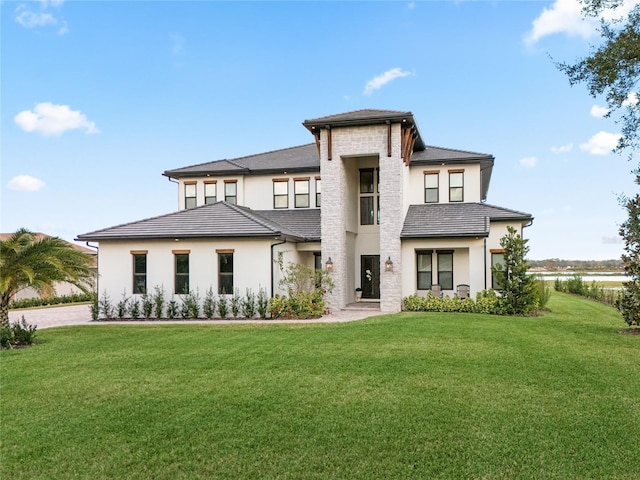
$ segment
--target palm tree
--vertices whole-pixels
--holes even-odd
[[[86,292],[90,289],[93,273],[91,268],[93,260],[90,256],[76,249],[72,245],[57,237],[40,237],[25,229],[19,229],[6,240],[0,242],[0,326],[5,327],[9,325],[8,310],[10,300],[19,291],[27,287],[33,287],[37,292],[51,291],[55,282],[66,282],[74,285]]]

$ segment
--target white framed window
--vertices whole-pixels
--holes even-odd
[[[273,181],[273,209],[288,209],[288,179],[278,179]]]
[[[300,179],[294,179],[294,204],[295,208],[308,208],[310,205],[309,178],[302,178]]]

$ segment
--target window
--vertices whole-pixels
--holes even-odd
[[[132,290],[133,294],[147,294],[147,251],[142,251],[140,252],[132,252],[133,266],[133,286]]]
[[[432,286],[432,251],[417,251],[416,254],[417,276],[417,290],[429,290]]]
[[[187,209],[196,207],[197,204],[196,183],[185,183],[184,187],[185,189],[185,208]]]
[[[505,262],[504,257],[504,251],[492,251],[491,254],[492,279],[492,288],[496,290],[503,290],[503,287],[494,273],[494,269],[498,264],[504,269]]]
[[[288,208],[288,179],[280,180],[273,180],[273,190],[274,196],[273,205],[274,209],[284,209]]]
[[[233,294],[233,250],[218,250],[218,294]]]
[[[225,181],[225,201],[231,204],[237,204],[237,183],[234,179],[234,181]]]
[[[316,207],[321,207],[321,179],[316,177],[315,182],[315,186],[316,198],[315,203]]]
[[[307,178],[305,179],[294,179],[294,188],[295,204],[295,208],[309,208],[309,179]]]
[[[205,182],[204,186],[205,192],[205,204],[211,204],[217,202],[217,184],[214,182]]]
[[[464,175],[463,171],[449,171],[449,202],[463,202],[463,181]]]
[[[439,174],[436,172],[425,172],[424,178],[425,194],[425,203],[438,203],[439,199]]]
[[[370,196],[360,197],[360,225],[374,225],[374,197]]]
[[[175,285],[174,292],[177,294],[185,294],[189,293],[189,252],[174,252],[175,264]]]
[[[442,290],[453,290],[453,251],[442,251],[437,253],[438,271],[438,283],[441,287]]]
[[[377,210],[375,205],[374,174],[374,169],[360,169],[360,185],[359,189],[360,195],[360,225],[374,225]],[[379,212],[377,216],[379,221]]]

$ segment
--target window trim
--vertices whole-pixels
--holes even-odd
[[[234,249],[216,249],[217,259],[218,281],[218,295],[226,295],[233,294],[234,286]],[[221,272],[221,255],[231,255],[231,272]],[[222,292],[222,281],[223,277],[231,277],[231,292]]]
[[[195,208],[197,205],[197,181],[187,181],[183,183],[184,187],[184,205],[185,209]],[[192,185],[194,189],[193,196],[187,196],[187,187],[191,187]],[[193,205],[191,206],[188,205],[190,199],[193,199]]]
[[[431,290],[433,284],[433,250],[429,249],[424,250],[415,250],[416,256],[416,290]],[[420,256],[429,256],[430,260],[430,284],[429,288],[420,288],[420,273],[427,273],[419,271],[419,265],[418,261]]]
[[[132,294],[147,294],[147,258],[148,250],[132,250],[130,252],[132,256]],[[144,256],[144,272],[136,272],[136,256]],[[144,279],[143,282],[144,286],[141,291],[138,287],[138,283],[137,280],[139,277]]]
[[[205,181],[204,184],[204,203],[205,205],[215,203],[217,202],[217,181],[215,180],[211,180],[213,181]],[[216,194],[213,196],[207,196],[207,186],[209,185],[214,185],[215,187],[215,192]],[[209,201],[212,197],[214,201]]]
[[[183,295],[189,293],[190,289],[190,250],[173,250],[172,252],[174,256],[174,294]],[[179,256],[187,256],[187,272],[178,272],[178,260]],[[178,291],[178,278],[184,279],[186,276],[186,292],[182,292]]]
[[[293,178],[294,188],[294,208],[310,208],[310,177],[300,177],[298,178]],[[297,185],[306,183],[306,187],[307,193],[297,193],[296,189]],[[306,205],[298,205],[298,198],[304,199],[306,196]]]
[[[273,209],[289,209],[289,178],[277,178],[272,180],[273,202]],[[286,192],[283,194],[276,194],[276,184],[285,184],[286,188]],[[286,201],[284,206],[278,206],[276,200],[279,198],[284,198]]]
[[[440,171],[436,170],[427,170],[423,172],[424,178],[424,203],[439,203],[439,177]],[[435,176],[436,180],[436,187],[427,187],[427,176]],[[427,201],[427,191],[432,191],[435,190],[435,197],[436,197],[435,201]]]

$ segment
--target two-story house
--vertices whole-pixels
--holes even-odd
[[[532,222],[531,214],[485,204],[495,158],[490,155],[426,145],[411,112],[380,110],[362,110],[303,121],[315,141],[309,144],[235,159],[224,159],[167,171],[163,174],[178,183],[179,211],[80,235],[77,239],[99,243],[99,290],[117,298],[124,291],[138,295],[158,285],[175,294],[211,288],[219,294],[264,288],[271,295],[279,292],[279,260],[330,269],[335,287],[326,300],[333,309],[342,308],[356,299],[356,289],[361,289],[363,300],[379,301],[381,312],[399,312],[403,297],[435,287],[450,296],[462,285],[469,285],[471,295],[493,286],[491,266],[502,261],[500,239],[511,225],[520,231]]]

